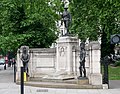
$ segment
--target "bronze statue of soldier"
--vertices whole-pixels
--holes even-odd
[[[79,66],[80,76],[77,78],[81,77],[86,77],[86,73],[85,64],[85,59],[86,55],[85,48],[85,43],[83,41],[80,45],[80,68]],[[83,75],[84,75],[85,76],[83,76]]]
[[[62,19],[61,23],[65,22],[64,23],[65,27],[67,31],[65,35],[68,35],[69,33],[69,26],[71,22],[71,16],[69,12],[66,10],[69,8],[65,7],[64,10],[63,14],[62,15]]]
[[[30,59],[30,55],[28,54],[28,50],[29,50],[25,45],[22,49],[22,54],[21,59],[23,63],[24,71],[25,72],[27,73],[28,76],[28,63]]]

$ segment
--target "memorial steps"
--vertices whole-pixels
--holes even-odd
[[[50,88],[54,88],[69,89],[102,89],[103,86],[101,85],[90,85],[88,79],[87,78],[83,78],[78,80],[79,79],[45,79],[41,78],[37,77],[39,78],[35,77],[37,78],[30,78],[29,81],[24,82],[25,85],[28,86],[39,87]],[[17,84],[20,84],[20,82],[17,82]]]

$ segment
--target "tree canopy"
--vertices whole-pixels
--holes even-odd
[[[102,54],[104,56],[110,53],[111,52],[110,47],[114,47],[110,45],[110,35],[116,33],[120,33],[120,4],[119,0],[71,0],[70,5],[70,10],[72,14],[73,24],[72,22],[72,27],[71,29],[73,33],[77,33],[78,34],[80,39],[84,39],[89,38],[91,40],[97,40],[99,36],[100,36],[105,38],[102,38],[102,42],[101,47],[102,52],[104,52],[106,53]],[[103,39],[105,39],[106,37],[106,40]],[[103,50],[104,48],[104,51]]]
[[[4,51],[11,50],[15,51],[22,45],[27,45],[31,47],[37,47],[41,48],[48,47],[56,40],[57,36],[55,33],[56,31],[57,33],[56,22],[60,18],[56,11],[60,10],[60,3],[53,2],[54,0],[50,1],[52,0],[1,0],[0,3],[0,42],[0,46]],[[58,1],[60,0],[56,0]],[[59,8],[58,6],[59,4]],[[54,8],[55,7],[57,8]]]
[[[59,0],[1,0],[0,3],[0,46],[3,51],[8,50],[16,50],[22,45],[27,45],[31,47],[48,47],[56,40],[57,36],[55,33],[57,31],[56,24],[57,21],[60,20],[60,16],[57,14],[60,14],[63,10],[63,3]],[[70,2],[69,9],[72,16],[72,26],[70,32],[73,33],[78,34],[79,38],[83,40],[84,39],[88,38],[91,40],[97,40],[99,36],[101,36],[102,42],[101,46],[102,54],[104,51],[104,56],[110,53],[112,51],[109,49],[114,47],[110,44],[110,35],[117,33],[120,33],[120,5],[119,0],[69,0]]]

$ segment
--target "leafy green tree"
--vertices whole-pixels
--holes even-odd
[[[0,19],[0,46],[4,51],[11,50],[15,51],[22,45],[27,45],[31,47],[42,47],[40,48],[48,47],[56,40],[57,36],[55,33],[56,31],[57,33],[56,22],[57,20],[61,18],[59,16],[57,12],[57,11],[61,9],[60,6],[58,7],[55,6],[61,5],[60,3],[56,3],[55,0],[16,0],[1,0],[0,3],[0,14],[1,12]],[[57,8],[55,10],[54,7],[56,7]]]
[[[72,15],[73,22],[72,27],[71,29],[72,33],[76,33],[78,34],[80,39],[89,38],[91,40],[97,40],[98,36],[100,36],[101,34],[102,40],[102,45],[101,43],[102,53],[101,51],[103,57],[104,56],[107,54],[107,55],[112,52],[111,51],[110,49],[114,47],[113,45],[110,45],[110,35],[116,33],[120,33],[120,5],[119,0],[71,0],[70,7],[70,8]],[[104,40],[104,44],[103,42]]]

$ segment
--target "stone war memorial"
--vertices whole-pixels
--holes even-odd
[[[27,85],[43,87],[58,88],[83,88],[103,88],[102,79],[101,69],[100,62],[100,43],[97,41],[90,42],[89,44],[85,45],[85,42],[81,42],[79,46],[79,39],[75,36],[71,35],[69,32],[69,25],[71,22],[71,16],[66,7],[65,6],[62,16],[62,22],[64,22],[65,30],[66,33],[58,38],[56,41],[56,47],[52,48],[30,48],[26,46],[24,47],[29,48],[27,51],[28,52],[29,60],[26,65],[23,64],[21,58],[21,57],[23,54],[23,50],[24,46],[21,47],[17,52],[17,63],[16,81],[19,82],[20,82],[20,70],[21,66],[25,66],[25,71],[27,71],[27,81],[25,81],[26,86]],[[27,65],[27,69],[26,67]]]
[[[78,40],[76,37],[66,36],[61,36],[57,41],[57,47],[53,48],[30,48],[29,51],[30,59],[28,63],[28,74],[29,76],[27,81],[25,82],[28,83],[32,81],[45,82],[52,82],[56,84],[57,83],[64,83],[68,84],[69,87],[70,85],[71,84],[77,85],[76,86],[76,88],[102,88],[102,77],[100,63],[100,46],[99,42],[94,41],[89,43],[85,48],[86,48],[85,67],[86,72],[86,76],[84,78],[84,75],[80,77],[80,55],[80,49],[79,45]],[[17,53],[17,64],[16,81],[20,82],[20,67],[23,66],[22,60],[20,58],[22,54],[22,49],[19,49]],[[87,85],[89,87],[84,87]],[[53,86],[52,84],[51,87]]]

